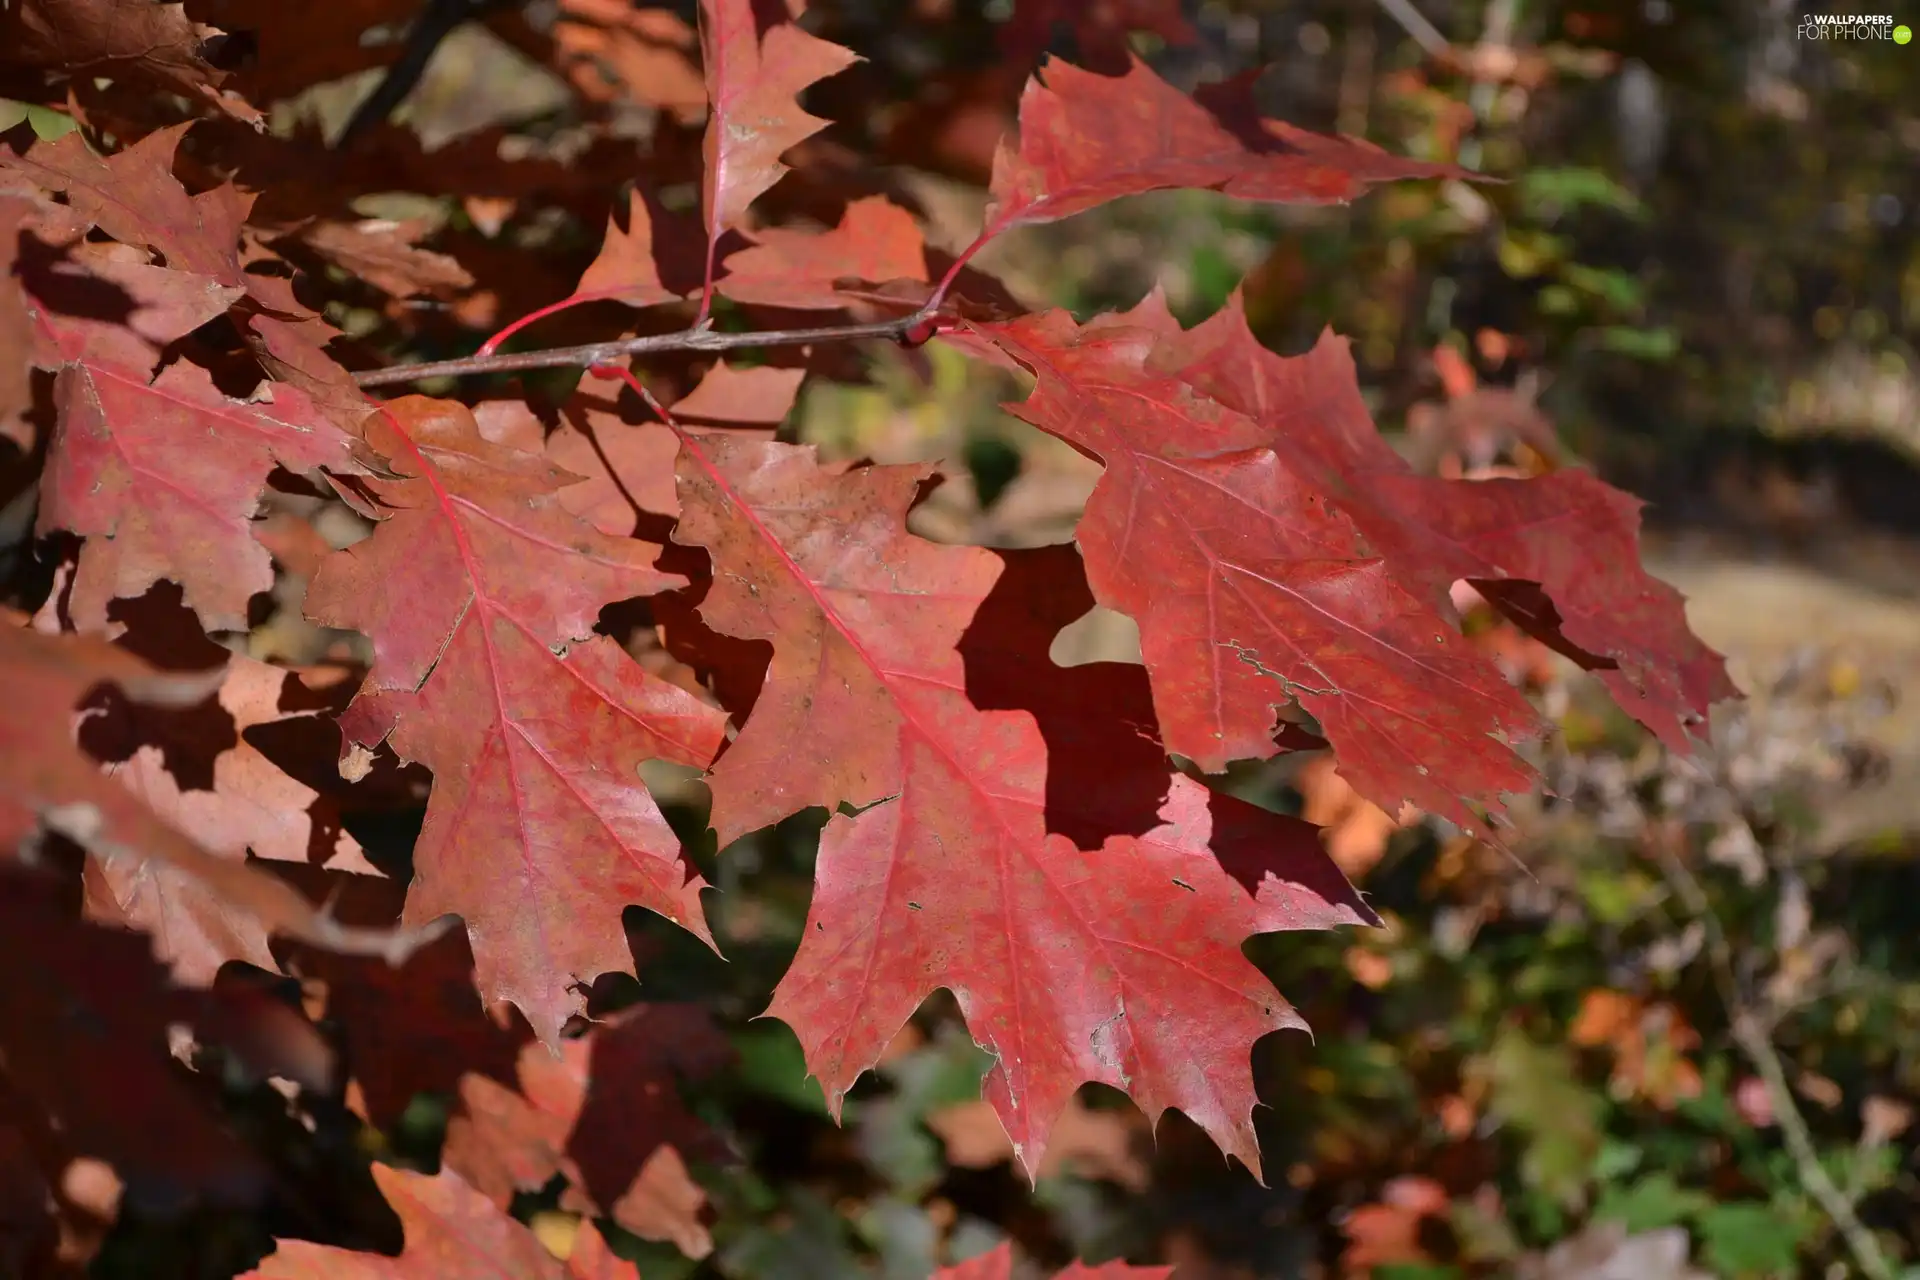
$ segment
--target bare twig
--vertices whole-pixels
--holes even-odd
[[[699,326],[672,333],[583,345],[398,366],[354,374],[354,382],[363,388],[400,384],[424,379],[566,367],[587,367],[619,363],[637,355],[666,351],[695,351],[710,352],[880,338],[899,340],[935,316],[932,307],[924,307],[907,315],[886,321],[796,329],[730,333]]]
[[[1668,882],[1688,912],[1704,926],[1712,974],[1729,1014],[1733,1038],[1757,1070],[1803,1187],[1832,1220],[1862,1273],[1871,1280],[1894,1280],[1893,1268],[1855,1211],[1854,1204],[1834,1182],[1820,1162],[1811,1133],[1791,1093],[1782,1060],[1758,1018],[1742,998],[1735,975],[1731,947],[1700,883],[1676,854],[1667,839],[1656,837],[1651,843]]]
[[[1449,54],[1451,47],[1446,37],[1407,0],[1378,0],[1379,7],[1397,22],[1409,36],[1431,57],[1442,58]]]

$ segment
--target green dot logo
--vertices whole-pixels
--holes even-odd
[[[1912,30],[1905,24],[1894,27],[1893,36],[1895,43],[1905,46],[1912,40]]]

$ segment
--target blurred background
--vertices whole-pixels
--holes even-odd
[[[808,109],[833,121],[780,190],[789,221],[830,203],[824,174],[878,166],[939,247],[957,251],[977,228],[994,147],[1040,50],[1111,68],[1131,49],[1184,89],[1258,68],[1268,114],[1502,179],[1391,186],[1344,210],[1269,210],[1192,192],[1138,198],[999,242],[978,261],[1027,306],[1126,309],[1156,287],[1193,323],[1239,291],[1263,341],[1296,353],[1328,325],[1351,338],[1376,419],[1422,468],[1468,478],[1584,464],[1648,500],[1647,561],[1689,596],[1692,621],[1751,697],[1716,716],[1714,743],[1691,760],[1669,756],[1575,672],[1477,611],[1472,626],[1563,728],[1537,755],[1556,795],[1524,804],[1518,863],[1412,813],[1388,815],[1359,800],[1320,762],[1290,757],[1233,775],[1236,792],[1329,826],[1333,852],[1389,922],[1378,932],[1260,937],[1248,949],[1317,1030],[1258,1045],[1264,1188],[1176,1114],[1154,1135],[1120,1095],[1084,1090],[1030,1186],[977,1091],[982,1062],[945,998],[930,1002],[832,1124],[784,1026],[754,1020],[799,941],[820,819],[801,817],[716,854],[694,788],[659,783],[708,880],[722,961],[660,920],[629,916],[642,981],[602,980],[597,1005],[690,1000],[714,1009],[738,1066],[684,1082],[688,1105],[735,1146],[739,1164],[688,1159],[707,1209],[670,1244],[622,1237],[647,1278],[919,1276],[1010,1237],[1037,1269],[1079,1258],[1178,1262],[1180,1278],[1525,1276],[1561,1280],[1920,1275],[1920,528],[1920,46],[1800,38],[1801,9],[1782,0],[1223,0],[1052,5],[950,0],[820,0],[806,22],[868,60],[812,92]],[[375,167],[409,130],[426,157],[355,199],[358,213],[425,218],[467,276],[430,315],[375,299],[331,314],[365,349],[416,357],[470,351],[491,324],[567,292],[631,171],[593,169],[594,147],[700,116],[691,8],[557,0],[459,28],[367,155]],[[953,459],[953,476],[913,517],[925,536],[1009,546],[1065,540],[1098,469],[998,410],[1019,388],[938,345],[863,353],[839,382],[810,381],[788,432],[840,457]],[[263,1221],[206,1214],[173,1223],[124,1215],[94,1267],[99,1275],[205,1274],[262,1247]],[[361,34],[326,82],[277,100],[276,135],[330,136],[378,81],[412,6],[364,1],[326,7]],[[429,1080],[367,1125],[342,1112],[353,1146],[434,1168],[448,1122],[451,1082]],[[484,164],[435,189],[432,156],[469,158],[480,144],[505,162],[558,161],[539,209],[487,190]],[[1055,647],[1061,660],[1127,656],[1126,623],[1096,614]],[[298,657],[316,641],[284,618],[262,623],[261,653]],[[609,317],[584,309],[541,343],[604,335]],[[228,26],[243,0],[204,0],[189,11]],[[530,1219],[555,1209],[558,1190],[520,1197]]]

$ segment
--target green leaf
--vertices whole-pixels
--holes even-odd
[[[1580,167],[1529,170],[1519,177],[1516,184],[1521,205],[1529,217],[1550,221],[1565,213],[1584,207],[1602,207],[1624,214],[1637,221],[1644,219],[1647,210],[1638,198],[1599,169]]]
[[[828,1114],[824,1094],[819,1082],[808,1074],[802,1049],[792,1031],[783,1024],[760,1023],[735,1031],[731,1038],[741,1060],[737,1079],[747,1090],[778,1100],[801,1111],[824,1116]],[[850,1120],[858,1105],[849,1099],[844,1108]]]
[[[1603,299],[1615,309],[1625,312],[1637,311],[1645,302],[1644,287],[1639,279],[1617,269],[1598,269],[1570,262],[1563,266],[1562,273],[1568,284],[1580,290]]]
[[[1679,349],[1678,338],[1674,330],[1666,327],[1647,329],[1610,326],[1599,330],[1600,344],[1603,349],[1645,360],[1658,362],[1672,359]]]
[[[78,128],[78,122],[65,113],[51,108],[0,98],[0,133],[12,129],[24,120],[29,124],[37,139],[44,141],[53,141]]]
[[[756,1224],[722,1251],[722,1264],[727,1274],[752,1276],[759,1280],[837,1280],[863,1271],[847,1237],[847,1223],[812,1191],[803,1189],[792,1196],[786,1213],[775,1224]]]
[[[1511,1023],[1500,1030],[1488,1054],[1476,1066],[1490,1085],[1489,1111],[1497,1120],[1515,1127],[1527,1139],[1520,1170],[1523,1181],[1556,1204],[1576,1211],[1584,1205],[1588,1183],[1600,1145],[1599,1100],[1578,1082],[1570,1055],[1564,1046],[1539,1045]]]
[[[1804,1225],[1762,1202],[1738,1202],[1711,1206],[1699,1215],[1697,1224],[1708,1264],[1723,1275],[1739,1277],[1764,1275],[1793,1270],[1804,1235]]]
[[[1596,1181],[1603,1183],[1616,1181],[1636,1171],[1644,1163],[1646,1155],[1644,1148],[1635,1144],[1608,1139],[1603,1144],[1595,1160],[1593,1175]]]
[[[1697,1190],[1681,1188],[1670,1173],[1662,1171],[1643,1177],[1626,1189],[1608,1188],[1602,1195],[1594,1213],[1595,1218],[1622,1222],[1630,1235],[1685,1222],[1713,1208],[1714,1203],[1711,1197]]]

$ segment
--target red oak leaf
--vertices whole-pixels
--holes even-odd
[[[652,220],[647,203],[637,190],[629,198],[628,229],[623,232],[610,214],[601,251],[579,280],[573,297],[614,298],[638,309],[677,299],[679,295],[661,284],[654,254]]]
[[[561,424],[545,441],[546,456],[562,467],[586,479],[561,491],[561,503],[605,533],[621,538],[635,534],[643,514],[677,518],[680,507],[674,480],[674,462],[678,447],[674,432],[647,411],[647,420],[635,422],[621,405],[621,388],[612,383],[586,380],[561,410]],[[722,360],[707,371],[693,390],[670,406],[676,421],[771,428],[784,421],[795,403],[806,370],[766,366],[738,369]]]
[[[1466,826],[1479,825],[1465,800],[1499,814],[1502,794],[1529,789],[1533,770],[1494,734],[1517,738],[1541,731],[1539,716],[1493,665],[1461,639],[1441,603],[1403,582],[1345,509],[1366,496],[1294,460],[1319,400],[1339,389],[1318,384],[1289,402],[1286,421],[1259,421],[1207,396],[1155,362],[1175,323],[1154,303],[1081,327],[1059,311],[976,329],[1037,374],[1038,385],[1014,413],[1101,459],[1106,468],[1076,533],[1097,600],[1136,619],[1166,746],[1214,773],[1232,759],[1274,755],[1278,709],[1292,700],[1316,719],[1351,784],[1390,813],[1407,801]]]
[[[649,568],[659,547],[600,534],[562,508],[556,494],[576,478],[530,454],[484,441],[469,410],[450,403],[408,396],[370,420],[370,438],[406,477],[364,484],[385,517],[371,538],[330,556],[309,588],[307,608],[315,621],[362,631],[372,639],[376,665],[341,723],[348,742],[371,748],[389,737],[396,754],[431,768],[434,780],[404,920],[426,922],[448,912],[462,915],[475,945],[476,977],[484,998],[512,1000],[549,1044],[581,1004],[576,985],[630,964],[619,912],[637,902],[706,938],[699,876],[689,876],[672,833],[636,773],[647,758],[704,767],[722,742],[723,716],[662,679],[651,676],[592,628],[604,605],[674,587],[684,580]]]
[[[251,536],[251,522],[268,475],[277,464],[296,472],[324,466],[342,472],[358,471],[354,440],[302,391],[281,383],[272,386],[271,397],[242,402],[221,394],[204,368],[176,362],[150,381],[145,368],[86,358],[62,369],[54,386],[59,415],[42,490],[38,530],[66,529],[90,538],[75,585],[74,614],[84,625],[103,614],[108,599],[139,597],[156,581],[169,578],[182,584],[188,602],[210,629],[246,630],[248,600],[274,584],[270,556]]]
[[[90,693],[108,683],[141,704],[180,708],[196,705],[221,683],[222,671],[160,672],[132,653],[97,636],[46,636],[7,620],[0,623],[0,773],[10,784],[0,795],[0,849],[17,849],[43,825],[83,845],[101,865],[124,869],[129,876],[156,860],[200,883],[223,907],[255,920],[263,930],[363,954],[404,957],[424,936],[388,930],[345,930],[320,913],[289,884],[251,865],[212,854],[160,819],[125,788],[115,784],[73,743],[74,712]]]
[[[562,1042],[559,1059],[537,1043],[526,1046],[519,1057],[519,1093],[478,1074],[461,1081],[461,1111],[449,1125],[443,1162],[505,1209],[517,1190],[539,1190],[559,1171],[569,1182],[561,1206],[575,1212],[607,1215],[645,1239],[668,1240],[694,1259],[711,1252],[713,1242],[699,1216],[706,1197],[688,1176],[680,1152],[724,1158],[727,1149],[709,1129],[685,1110],[678,1095],[678,1076],[708,1073],[732,1060],[732,1049],[704,1012],[693,1006],[638,1006],[594,1026],[587,1036]]]
[[[562,0],[553,31],[560,69],[583,95],[595,101],[623,99],[656,105],[686,123],[696,123],[708,100],[695,53],[697,37],[693,26],[671,10],[635,7],[629,0]]]
[[[125,149],[103,159],[92,152],[77,131],[35,145],[24,157],[0,153],[0,165],[15,170],[48,190],[63,193],[77,214],[115,239],[156,251],[172,269],[207,275],[223,286],[244,288],[249,283],[238,254],[240,231],[254,199],[229,183],[190,197],[171,171],[175,152],[190,123],[157,130]]]
[[[1245,106],[1236,85],[1217,86],[1205,104],[1174,89],[1135,58],[1125,76],[1107,77],[1053,59],[1027,86],[1020,101],[1018,146],[1004,141],[996,155],[984,239],[1021,225],[1061,220],[1123,196],[1170,188],[1214,189],[1243,200],[1307,204],[1343,203],[1363,193],[1371,184],[1395,179],[1467,175],[1451,166],[1400,159],[1359,140],[1318,135],[1258,116]]]
[[[801,110],[796,96],[817,81],[840,72],[859,59],[852,51],[818,38],[792,22],[777,22],[761,34],[751,0],[701,0],[701,41],[711,113],[704,139],[703,208],[709,240],[709,278],[713,248],[723,231],[740,226],[749,205],[788,172],[780,156],[828,123]]]
[[[115,608],[114,623],[130,627],[120,645],[176,667],[226,666],[216,694],[192,707],[151,708],[118,697],[90,710],[80,723],[80,744],[154,813],[213,853],[240,862],[253,855],[290,862],[322,861],[335,870],[377,875],[353,838],[340,829],[338,809],[313,789],[294,779],[242,734],[266,726],[298,732],[302,726],[337,743],[336,731],[316,713],[321,704],[294,673],[225,651],[205,637],[189,610],[150,597]],[[194,876],[157,860],[134,863],[116,861],[88,865],[86,884],[89,915],[152,933],[158,953],[184,982],[209,983],[223,963],[237,958],[271,971],[276,967],[261,920],[227,902]]]
[[[1013,1260],[1012,1244],[1004,1242],[991,1250],[961,1263],[937,1270],[931,1280],[1013,1280]],[[1169,1266],[1140,1267],[1118,1262],[1090,1265],[1076,1261],[1056,1274],[1054,1280],[1168,1280],[1175,1268]]]
[[[753,234],[753,246],[730,255],[724,264],[728,274],[717,283],[718,292],[737,302],[802,310],[836,309],[849,303],[834,287],[838,280],[884,283],[898,279],[927,280],[923,237],[912,215],[880,196],[850,202],[837,229],[817,234],[787,229],[768,229]]]
[[[1214,834],[1247,819],[1243,810],[1171,771],[1146,722],[1127,722],[1108,710],[1147,705],[1119,688],[1110,666],[1062,671],[1034,661],[1043,574],[987,550],[936,546],[905,533],[904,514],[927,471],[908,467],[827,471],[807,449],[689,432],[679,469],[683,514],[675,539],[707,547],[715,580],[699,611],[723,635],[772,641],[773,660],[751,717],[712,773],[713,823],[723,842],[805,805],[867,805],[858,817],[834,816],[822,838],[813,901],[799,952],[767,1012],[793,1026],[833,1108],[934,987],[954,990],[975,1040],[998,1056],[984,1087],[1028,1171],[1038,1168],[1053,1124],[1080,1083],[1095,1079],[1128,1090],[1151,1119],[1176,1106],[1257,1171],[1248,1044],[1267,1032],[1303,1024],[1238,949],[1251,932],[1365,916],[1316,843],[1306,855],[1317,870],[1294,871],[1302,852],[1278,822],[1264,833],[1277,889],[1258,902],[1208,847]],[[1316,900],[1313,883],[1337,885],[1351,903]],[[991,603],[1004,569],[1013,604]],[[1114,697],[1087,699],[1086,681]]]
[[[1439,601],[1463,578],[1523,629],[1598,674],[1620,705],[1676,750],[1689,751],[1688,730],[1702,725],[1712,703],[1739,695],[1719,656],[1690,632],[1680,594],[1639,567],[1639,501],[1577,469],[1521,480],[1452,481],[1418,474],[1377,432],[1361,398],[1348,344],[1327,334],[1301,358],[1283,358],[1261,346],[1249,331],[1238,296],[1204,324],[1172,340],[1156,359],[1195,389],[1283,433],[1290,460],[1318,475],[1320,484],[1410,588]],[[1158,332],[1177,329],[1156,297]]]
[[[331,413],[339,424],[358,437],[362,423],[374,409],[374,403],[353,383],[351,375],[329,355],[325,347],[342,333],[318,314],[299,303],[289,280],[258,274],[250,279],[249,294],[255,304],[244,314],[246,336],[251,348],[276,380],[287,382],[306,392]]]
[[[401,1220],[406,1245],[398,1258],[293,1240],[278,1239],[276,1251],[241,1280],[442,1280],[456,1276],[507,1276],[524,1280],[639,1280],[634,1266],[611,1256],[592,1223],[580,1222],[569,1262],[562,1262],[529,1230],[448,1169],[434,1177],[375,1163],[372,1176]]]
[[[301,229],[297,238],[339,269],[396,297],[404,298],[427,294],[443,298],[472,287],[474,278],[451,256],[422,248],[417,242],[436,229],[432,219],[416,218],[407,220],[369,219],[356,221],[324,220]]]
[[[277,465],[299,472],[323,466],[345,473],[360,471],[361,445],[303,391],[283,384],[266,384],[248,401],[222,395],[205,369],[182,359],[153,376],[162,347],[225,311],[240,291],[203,272],[173,270],[124,259],[137,251],[122,245],[77,246],[59,262],[31,262],[24,277],[39,340],[38,364],[59,369],[53,392],[58,416],[49,451],[37,525],[42,533],[63,528],[87,537],[69,608],[82,629],[100,629],[109,600],[138,597],[161,578],[180,582],[189,603],[211,629],[245,630],[249,598],[273,585],[271,556],[252,536],[252,521],[268,475]]]
[[[692,390],[670,407],[677,421],[696,423],[721,423],[746,427],[772,428],[780,425],[794,407],[806,370],[765,365],[748,368],[736,368],[721,360],[708,370]]]
[[[219,285],[211,277],[130,260],[124,255],[140,255],[140,251],[120,244],[79,244],[68,247],[60,261],[24,263],[22,273],[35,326],[34,363],[52,371],[70,363],[91,362],[121,364],[150,379],[161,348],[224,313],[242,293],[238,288]]]
[[[190,21],[183,5],[152,0],[23,0],[0,9],[0,62],[63,71],[91,70],[95,75],[128,76],[211,102],[236,118],[264,128],[261,113],[236,94],[219,88],[226,77],[207,63],[201,51],[219,31]]]

